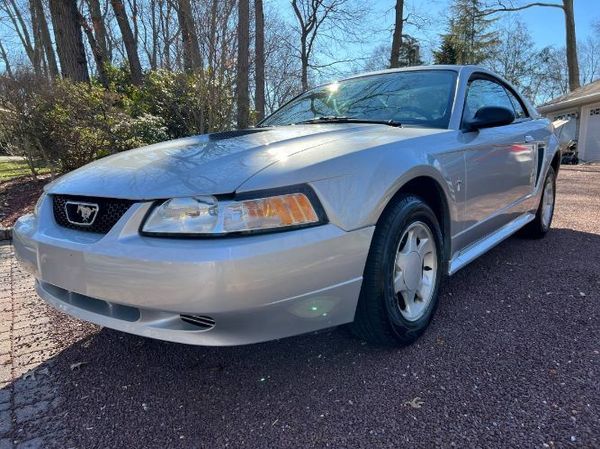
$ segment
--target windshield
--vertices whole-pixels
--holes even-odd
[[[365,76],[338,82],[316,88],[301,95],[281,108],[261,122],[259,126],[278,126],[307,122],[318,123],[326,121],[339,122],[355,120],[396,123],[407,125],[440,128],[447,128],[449,123],[457,73],[449,70],[419,70],[417,71],[404,71]]]

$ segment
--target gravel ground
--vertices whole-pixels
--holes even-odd
[[[17,267],[9,246],[0,247],[0,301],[2,317],[0,331],[0,439],[0,449],[49,447],[72,448],[358,448],[366,447],[413,448],[600,448],[600,166],[567,167],[560,172],[554,228],[543,241],[511,238],[448,280],[443,290],[440,307],[428,332],[413,346],[394,350],[372,347],[354,339],[339,329],[262,344],[231,348],[201,348],[153,341],[85,324],[51,311],[32,294],[31,279]]]

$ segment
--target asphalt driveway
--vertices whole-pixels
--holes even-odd
[[[49,309],[32,293],[32,279],[18,268],[9,245],[0,246],[0,449],[17,447],[98,448],[382,448],[523,448],[600,448],[600,166],[567,167],[560,172],[554,228],[544,240],[534,241],[513,237],[451,278],[444,287],[439,310],[426,336],[410,347],[392,350],[372,347],[354,339],[340,329],[263,344],[232,348],[202,348],[152,341],[76,321]]]

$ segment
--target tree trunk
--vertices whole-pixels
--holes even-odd
[[[0,56],[4,62],[6,72],[10,78],[13,78],[13,74],[9,59],[5,49],[0,40]]]
[[[40,30],[40,34],[42,45],[44,48],[45,56],[48,67],[48,73],[51,78],[56,78],[60,75],[56,58],[56,57],[51,38],[47,20],[45,14],[44,8],[41,0],[31,0],[37,17]]]
[[[501,7],[484,10],[481,15],[490,15],[502,12],[514,12],[523,10],[538,6],[559,8],[563,10],[565,16],[566,46],[569,87],[571,91],[580,87],[579,62],[578,63],[577,48],[573,4],[573,0],[562,0],[562,4],[558,3],[533,2],[520,6],[512,7],[508,7],[500,3]]]
[[[190,0],[178,0],[178,6],[177,10],[179,25],[180,23],[183,51],[183,60],[185,70],[191,72],[201,70],[203,64],[199,46],[198,37],[196,32],[194,20],[191,7]]]
[[[107,62],[105,54],[95,36],[92,29],[88,24],[85,18],[78,12],[80,24],[86,35],[97,67],[99,80],[104,88],[108,89],[109,85],[108,79],[108,75],[106,70]]]
[[[108,62],[112,62],[112,56],[109,52],[107,43],[108,39],[108,35],[101,9],[100,2],[99,0],[88,0],[91,18],[96,42],[103,53]]]
[[[306,40],[306,36],[302,36],[301,39],[301,82],[303,91],[307,91],[309,86],[308,85],[308,71],[309,59],[307,49]]]
[[[19,7],[14,0],[5,0],[5,4],[4,9],[12,23],[15,31],[20,40],[31,63],[36,73],[39,74],[41,67],[41,61],[39,57],[39,52],[37,52],[29,34],[29,30],[26,25]]]
[[[259,121],[263,119],[265,114],[265,54],[264,17],[263,0],[255,0],[255,84],[255,106],[257,113],[257,120]]]
[[[138,4],[137,0],[130,0],[128,1],[131,11],[131,17],[132,31],[135,45],[137,50],[139,44],[139,40],[138,17]]]
[[[78,12],[76,0],[50,0],[49,3],[56,43],[57,50],[60,62],[62,75],[75,81],[89,82],[89,76],[86,57],[78,17]]]
[[[400,66],[400,55],[402,43],[403,23],[403,14],[404,0],[396,0],[395,13],[395,25],[394,29],[392,45],[391,49],[390,68],[396,68]]]
[[[38,76],[42,76],[43,73],[46,74],[42,68],[44,59],[44,52],[42,42],[40,22],[35,5],[34,0],[29,0],[29,10],[31,18],[31,25],[33,37],[33,55],[32,64],[34,69],[34,73]]]
[[[575,24],[573,6],[573,0],[563,0],[566,29],[566,45],[567,61],[569,80],[569,89],[572,91],[580,87],[580,81],[579,66],[577,52],[577,46]]]
[[[151,10],[151,25],[152,37],[151,50],[149,53],[149,58],[151,70],[156,70],[158,66],[158,41],[159,33],[157,17],[156,4],[156,0],[151,0],[150,6]]]
[[[111,0],[111,4],[113,8],[126,50],[131,74],[132,83],[135,85],[142,85],[143,81],[143,77],[141,65],[137,51],[137,48],[132,30],[128,20],[126,11],[122,0]]]
[[[300,6],[299,5],[297,0],[292,0],[291,4],[299,24],[300,32],[300,38],[301,46],[300,50],[301,70],[301,82],[303,91],[308,90],[308,81],[309,51],[307,40],[311,29],[315,28],[316,12],[317,9],[322,3],[317,1],[311,4],[312,8],[310,16],[312,21],[311,24],[307,24]]]
[[[249,11],[249,0],[239,0],[238,5],[238,27],[237,31],[238,45],[237,78],[237,87],[236,91],[237,103],[237,125],[239,129],[247,128],[249,121],[249,93],[248,89],[249,81]]]

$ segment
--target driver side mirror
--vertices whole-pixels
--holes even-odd
[[[491,106],[483,107],[477,110],[473,119],[469,121],[465,121],[463,129],[467,132],[475,131],[481,129],[502,126],[510,124],[515,120],[515,116],[514,112],[506,108]]]

